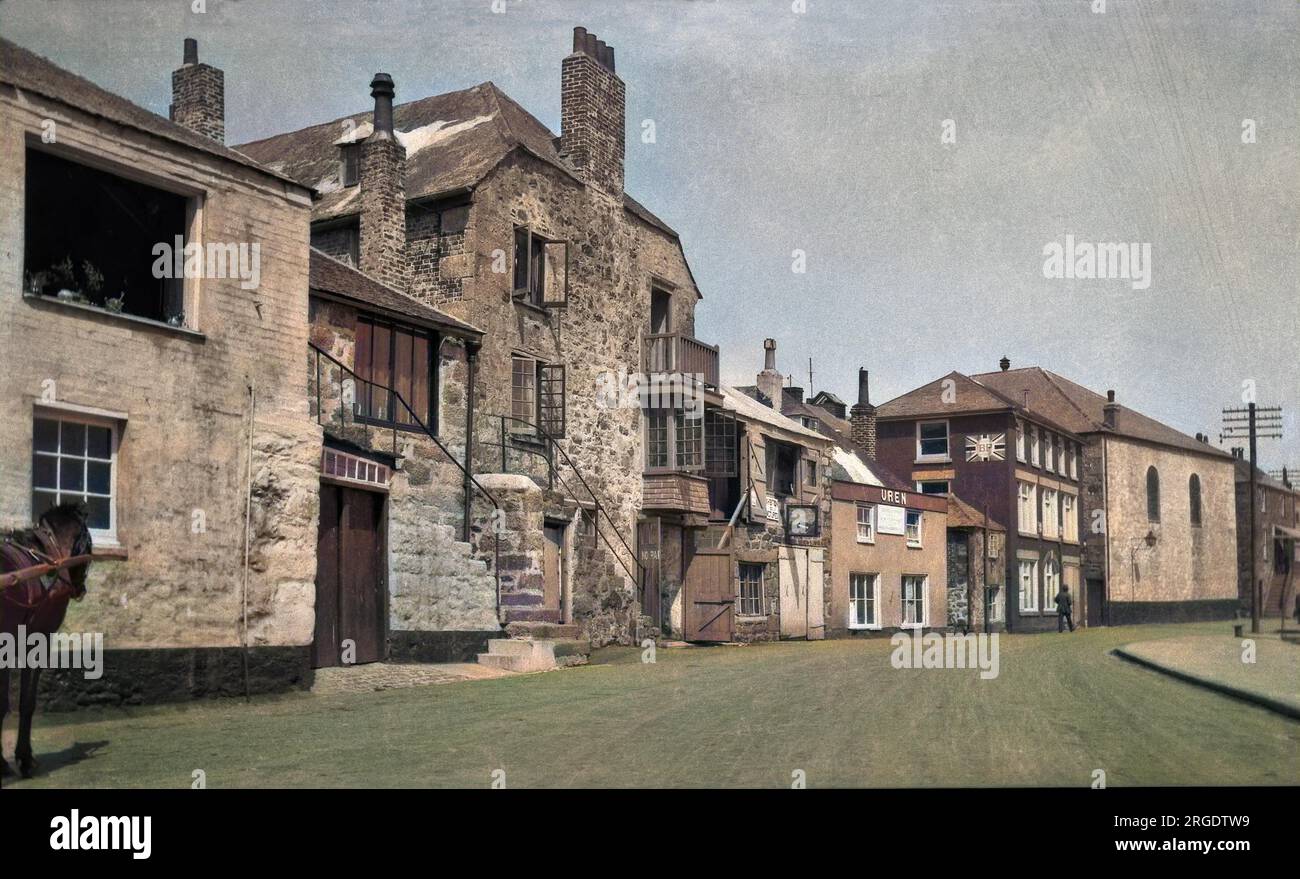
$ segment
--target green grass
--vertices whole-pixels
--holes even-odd
[[[204,770],[209,787],[302,786],[488,786],[493,770],[504,769],[508,786],[789,786],[793,770],[804,770],[809,786],[1088,786],[1094,769],[1105,769],[1109,786],[1172,784],[1295,784],[1300,781],[1300,724],[1109,656],[1113,645],[1180,635],[1230,632],[1226,624],[1082,630],[1072,635],[1002,636],[1000,677],[982,682],[974,670],[893,670],[887,639],[660,650],[657,664],[642,664],[634,649],[600,650],[587,667],[544,674],[353,695],[213,702],[38,718],[34,741],[46,774],[14,786],[189,786],[195,769]]]

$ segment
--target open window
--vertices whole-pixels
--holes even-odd
[[[779,442],[769,437],[766,441],[766,466],[768,494],[778,497],[798,499],[799,495],[799,462],[801,457],[799,447],[788,443]]]
[[[185,324],[184,245],[189,235],[192,199],[30,147],[26,152],[24,247],[24,294],[47,297],[180,326]]]
[[[523,355],[517,355],[512,358],[512,404],[510,430],[516,434],[533,434],[538,426],[553,438],[562,438],[566,431],[566,370],[564,364],[548,364]]]
[[[537,307],[558,308],[567,306],[569,289],[569,249],[567,241],[550,240],[538,235],[526,226],[515,227],[514,256],[514,297]]]

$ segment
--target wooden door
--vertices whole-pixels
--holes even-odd
[[[824,607],[824,550],[820,548],[810,548],[806,550],[808,560],[807,565],[807,639],[812,640],[821,640],[825,638]]]
[[[644,570],[644,580],[641,597],[641,613],[651,618],[657,630],[662,624],[661,612],[662,576],[662,541],[661,520],[657,517],[638,522],[637,543],[638,555]]]
[[[385,599],[386,567],[383,540],[383,518],[384,498],[382,494],[325,483],[321,484],[321,515],[318,537],[316,628],[312,654],[315,668],[342,665],[347,648],[353,663],[361,664],[383,660],[385,651]]]
[[[544,527],[543,566],[544,584],[543,609],[556,612],[556,619],[563,622],[562,595],[563,574],[562,567],[563,537],[563,527],[547,525]]]
[[[735,589],[733,582],[733,561],[729,550],[697,549],[690,557],[683,586],[683,624],[685,639],[691,641],[731,641],[734,631]]]
[[[1086,623],[1089,627],[1105,625],[1104,612],[1103,581],[1099,579],[1087,579],[1086,584],[1087,591],[1085,607]]]
[[[808,602],[808,558],[807,549],[784,546],[779,549],[778,573],[780,601],[780,638],[807,638],[809,617]]]

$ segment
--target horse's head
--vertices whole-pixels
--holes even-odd
[[[81,503],[63,503],[45,512],[40,518],[40,524],[49,530],[56,540],[62,553],[67,557],[90,555],[93,545],[87,522],[87,512]],[[85,596],[89,561],[67,569],[67,581],[71,589],[73,599],[79,600]]]

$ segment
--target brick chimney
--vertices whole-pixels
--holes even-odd
[[[774,339],[768,338],[763,341],[764,355],[764,369],[757,374],[757,388],[778,412],[781,408],[784,378],[776,368],[775,361],[776,343]]]
[[[362,143],[360,151],[360,214],[359,269],[405,293],[409,283],[406,253],[406,206],[405,191],[406,149],[396,138],[393,126],[394,82],[388,73],[376,73],[371,83],[371,94],[374,99],[373,131]]]
[[[580,26],[574,29],[573,52],[562,61],[561,116],[561,151],[587,182],[621,201],[623,196],[625,144],[625,85],[615,73],[614,49]]]
[[[225,140],[224,107],[224,75],[222,70],[199,62],[196,38],[184,38],[183,65],[172,73],[172,102],[168,111],[171,120],[193,131],[223,144]]]
[[[1119,406],[1115,401],[1115,390],[1107,390],[1107,402],[1103,408],[1103,423],[1106,428],[1112,430],[1118,429]]]
[[[858,400],[850,409],[851,440],[860,449],[867,460],[874,461],[876,457],[877,433],[877,409],[869,402],[869,375],[867,369],[860,367],[858,379]]]

